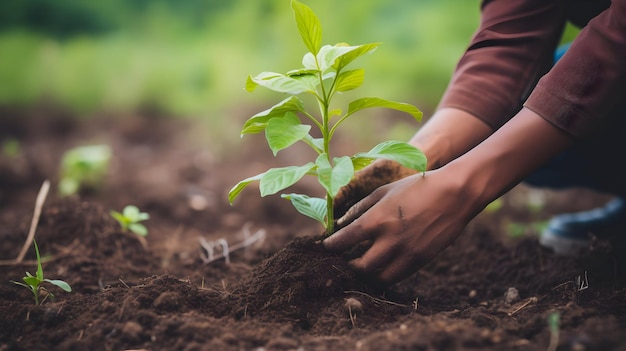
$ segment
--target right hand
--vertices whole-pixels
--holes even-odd
[[[379,159],[356,173],[352,181],[341,189],[335,198],[334,207],[334,214],[335,218],[340,218],[355,204],[370,194],[379,187],[417,173],[417,171],[406,168],[402,166],[397,162],[383,159]]]

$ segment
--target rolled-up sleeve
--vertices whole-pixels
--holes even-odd
[[[610,7],[591,20],[578,36],[567,52],[551,70],[539,82],[524,105],[563,130],[576,137],[584,137],[592,133],[611,118],[626,118],[626,116],[616,116],[612,114],[619,105],[626,103],[626,0],[613,0]]]
[[[484,0],[481,6],[481,22],[466,51],[456,67],[450,83],[439,104],[439,108],[454,107],[467,111],[482,120],[496,130],[505,123],[519,110],[541,76],[549,70],[552,64],[554,51],[562,34],[565,23],[565,14],[560,1],[554,0]]]

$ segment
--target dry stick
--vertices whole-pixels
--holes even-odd
[[[376,302],[383,303],[396,306],[403,307],[407,307],[407,305],[401,304],[387,300],[377,298],[366,293],[354,290],[346,290],[348,291],[344,291],[344,293],[350,293],[359,294],[363,296],[365,296],[371,299]]]
[[[513,311],[509,313],[507,313],[509,317],[511,317],[529,305],[529,304],[534,303],[538,301],[537,297],[531,297],[531,298],[519,307]]]
[[[50,186],[49,180],[45,180],[41,187],[36,199],[36,202],[33,217],[27,239],[20,253],[16,259],[16,263],[20,263],[25,256],[31,244],[34,239],[35,233],[39,219],[41,214],[41,210],[46,199]]]
[[[23,260],[28,250],[34,239],[35,234],[41,213],[41,210],[46,199],[50,186],[49,180],[45,180],[41,187],[37,196],[32,220],[27,238],[18,256],[14,260],[0,261],[0,265],[9,265],[20,264]]]

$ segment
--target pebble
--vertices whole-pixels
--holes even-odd
[[[505,301],[508,304],[512,304],[519,301],[520,300],[519,291],[514,287],[510,287],[506,292],[504,295]]]

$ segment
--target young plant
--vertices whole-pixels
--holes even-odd
[[[15,158],[19,155],[20,151],[20,144],[18,140],[13,138],[10,138],[5,140],[1,143],[1,147],[2,153],[3,154],[9,158]]]
[[[110,211],[111,216],[117,220],[120,225],[123,233],[124,232],[130,231],[140,236],[144,237],[148,235],[148,229],[144,225],[138,222],[144,221],[149,219],[150,217],[148,213],[142,212],[137,207],[132,205],[127,205],[121,213],[113,210]]]
[[[92,145],[73,148],[65,152],[61,160],[60,180],[58,186],[59,192],[61,196],[67,196],[76,194],[80,190],[86,188],[96,189],[100,187],[108,170],[109,163],[111,156],[111,148],[107,145]]]
[[[27,288],[33,293],[36,305],[42,304],[48,296],[54,298],[53,294],[45,289],[42,285],[42,283],[46,282],[56,286],[67,292],[71,292],[71,288],[69,284],[62,280],[57,280],[45,279],[41,263],[40,254],[35,240],[34,245],[36,253],[37,263],[37,269],[35,277],[28,272],[26,272],[26,276],[22,278],[24,283],[21,282],[11,281],[13,283]],[[39,298],[40,293],[42,290],[47,292],[46,297],[40,301]]]
[[[558,346],[559,341],[560,321],[560,312],[553,312],[549,314],[547,319],[550,332],[550,341],[548,346],[547,351],[556,351]]]
[[[349,117],[359,111],[370,108],[381,107],[407,112],[419,121],[423,113],[412,105],[374,97],[364,97],[350,102],[346,111],[332,107],[331,103],[335,95],[358,88],[364,81],[364,69],[346,69],[357,58],[375,50],[381,43],[374,43],[352,46],[342,43],[334,45],[321,45],[322,29],[319,20],[310,8],[296,1],[292,0],[291,5],[299,33],[308,51],[302,59],[303,67],[283,73],[264,72],[254,77],[248,76],[245,87],[250,93],[260,86],[289,96],[274,106],[251,117],[244,124],[241,135],[264,132],[268,144],[274,155],[301,140],[318,154],[316,159],[303,165],[274,168],[239,182],[229,191],[229,200],[231,204],[246,186],[255,181],[259,181],[261,196],[271,195],[290,187],[306,175],[316,176],[326,193],[325,198],[316,198],[301,194],[282,194],[283,198],[290,200],[297,211],[322,223],[328,235],[334,231],[333,204],[334,198],[342,187],[348,184],[356,171],[366,166],[376,159],[381,158],[395,161],[406,167],[423,172],[426,168],[426,157],[421,151],[407,143],[399,141],[384,141],[367,152],[358,153],[353,156],[332,157],[330,147],[331,141],[338,127]],[[318,108],[318,115],[305,110],[303,101],[297,96],[306,94],[313,96]],[[315,138],[309,133],[313,127],[317,127],[322,138]],[[308,120],[310,124],[301,123],[301,118]]]

